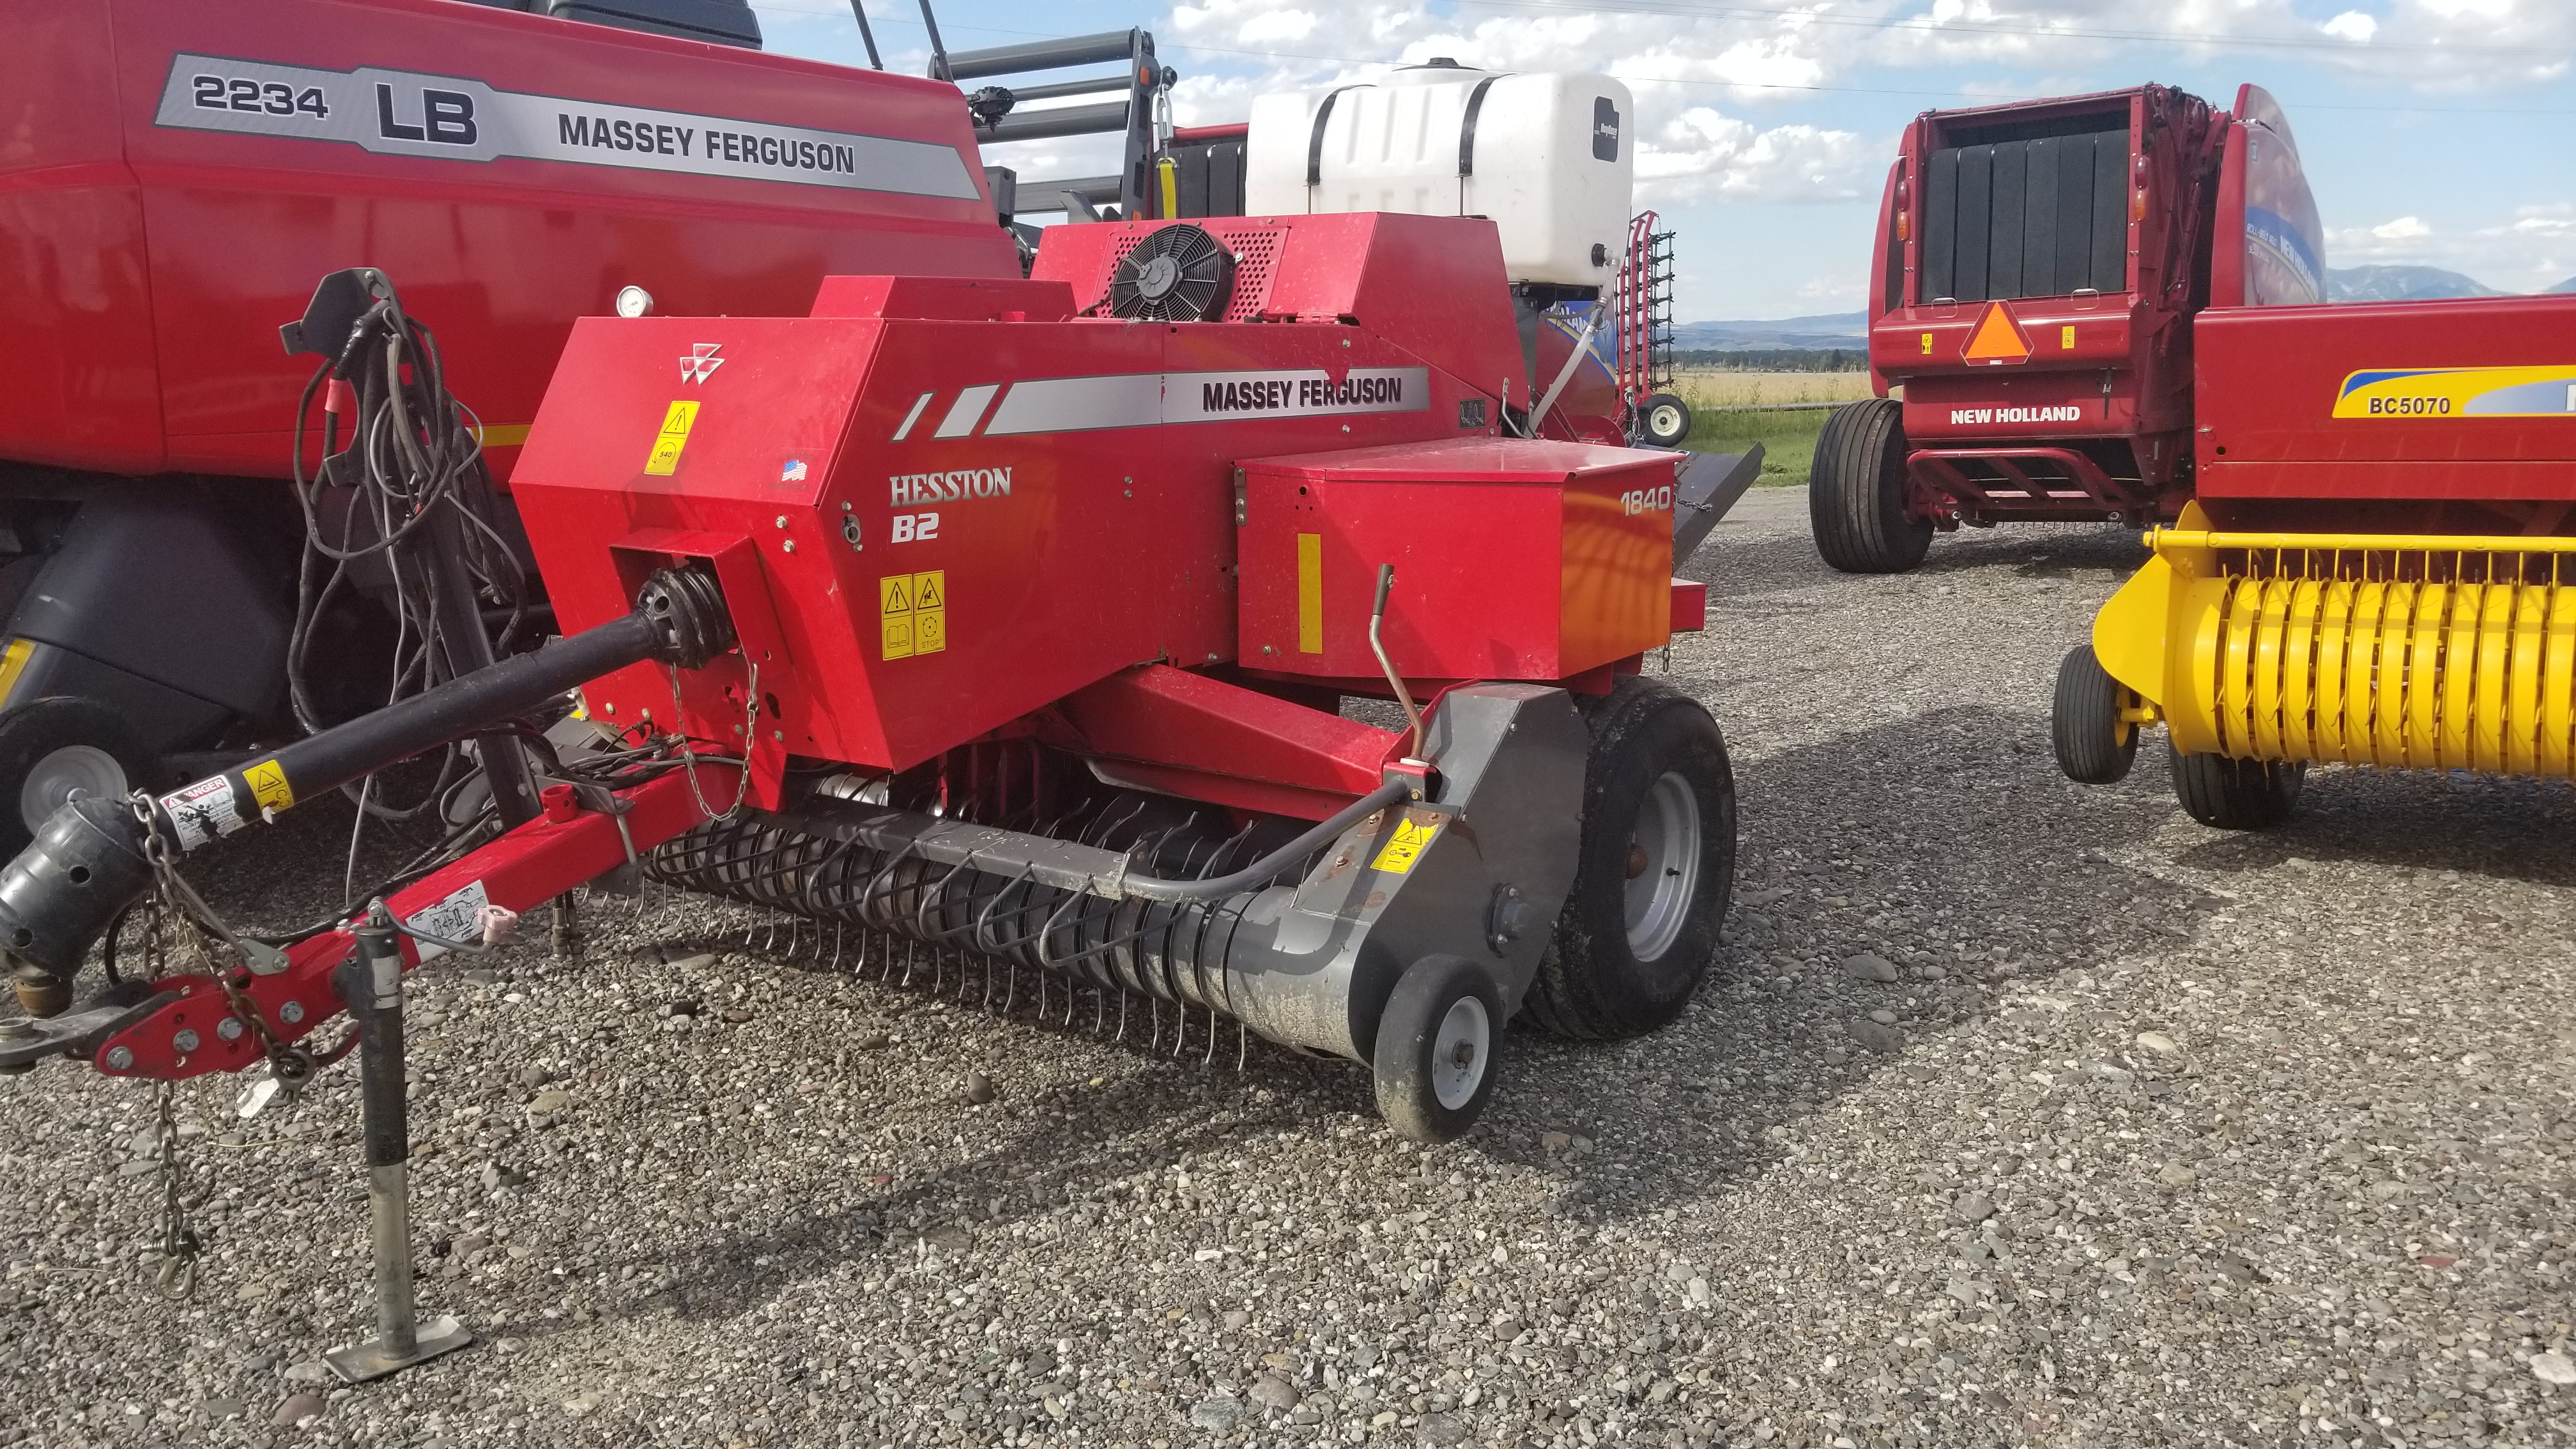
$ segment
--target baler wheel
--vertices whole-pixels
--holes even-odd
[[[1383,1117],[1397,1133],[1419,1143],[1452,1141],[1472,1126],[1492,1094],[1502,1021],[1499,993],[1489,972],[1463,957],[1437,953],[1416,961],[1399,980],[1381,1016],[1373,1051],[1375,1093]]]
[[[1831,412],[1818,438],[1811,467],[1810,492],[1811,529],[1821,556],[1833,568],[1846,573],[1885,574],[1909,571],[1923,560],[1935,528],[1931,520],[1906,517],[1901,402],[1887,398],[1870,398],[1843,406]]]
[[[2174,753],[2171,764],[2174,791],[2186,812],[2203,825],[2230,830],[2260,830],[2280,825],[2291,815],[2303,784],[2306,763],[2235,758],[2213,753]]]
[[[2062,772],[2076,783],[2098,785],[2117,783],[2132,770],[2140,727],[2122,717],[2128,692],[2107,674],[2090,644],[2072,649],[2062,661],[2056,683],[2051,716],[2052,744]]]
[[[1688,438],[1693,424],[1692,414],[1685,401],[1673,393],[1661,392],[1648,395],[1638,406],[1639,435],[1648,446],[1671,449],[1680,448]]]
[[[1576,880],[1524,1004],[1533,1021],[1567,1037],[1603,1039],[1641,1035],[1678,1018],[1714,957],[1731,886],[1736,844],[1735,797],[1722,733],[1698,701],[1643,676],[1622,676],[1609,696],[1583,702],[1591,736]]]
[[[137,786],[157,786],[156,760],[114,711],[102,703],[80,696],[51,696],[0,715],[0,857],[12,857],[30,843],[34,832],[75,792],[121,796]]]

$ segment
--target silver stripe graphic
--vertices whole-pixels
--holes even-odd
[[[1162,373],[1141,373],[1014,382],[986,430],[987,437],[1148,426],[1161,423]]]
[[[1012,384],[983,433],[986,437],[1095,430],[1249,418],[1420,412],[1429,406],[1428,368],[1352,368],[1338,384],[1321,369],[1129,374],[1020,381]]]
[[[934,438],[956,438],[970,435],[1001,386],[997,383],[968,387],[962,391],[934,432]]]
[[[905,440],[933,397],[935,392],[925,391],[919,395],[899,426],[892,435],[891,441],[900,442]]]
[[[175,55],[155,117],[161,126],[354,144],[372,153],[484,162],[503,157],[961,199],[979,196],[975,179],[955,146],[500,90],[475,80],[368,67],[346,72],[182,53]]]

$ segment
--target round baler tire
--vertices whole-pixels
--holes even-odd
[[[119,716],[106,705],[89,698],[65,695],[44,697],[0,714],[0,862],[24,849],[43,820],[27,821],[27,796],[32,778],[51,764],[57,773],[68,763],[57,756],[77,758],[79,765],[106,774],[109,766],[123,777],[123,789],[158,786],[158,763]]]
[[[2171,772],[2176,796],[2187,813],[2204,826],[2230,830],[2262,830],[2280,825],[2291,816],[2303,785],[2306,763],[2239,759],[2212,753],[2172,753]]]
[[[1818,437],[1811,466],[1810,487],[1811,528],[1818,551],[1831,568],[1847,573],[1886,574],[1905,572],[1917,566],[1926,555],[1935,527],[1929,519],[1908,519],[1905,509],[1902,403],[1890,398],[1869,398],[1834,409]]]
[[[1542,1028],[1570,1038],[1617,1039],[1650,1032],[1678,1018],[1715,957],[1731,889],[1736,847],[1736,806],[1729,759],[1718,727],[1698,701],[1642,676],[1622,676],[1608,696],[1582,701],[1590,735],[1576,878],[1524,1003],[1524,1011]],[[1632,860],[1648,847],[1640,838],[1641,818],[1669,824],[1685,813],[1697,824],[1695,849],[1672,843],[1665,825],[1656,826],[1657,852],[1682,856],[1659,870],[1638,911],[1632,911]],[[1669,896],[1660,888],[1669,871],[1686,872]]]
[[[2060,664],[2052,703],[2051,732],[2055,755],[2062,772],[2072,781],[2090,785],[2109,785],[2124,779],[2133,767],[2140,730],[2120,718],[2126,692],[2102,667],[2091,644],[2072,649]]]
[[[1503,1025],[1499,992],[1489,972],[1463,957],[1438,953],[1420,958],[1400,977],[1381,1015],[1371,1054],[1375,1094],[1383,1119],[1402,1137],[1428,1144],[1450,1141],[1466,1132],[1481,1114],[1494,1090]]]

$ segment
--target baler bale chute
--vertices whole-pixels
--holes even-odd
[[[2077,781],[2106,784],[2126,776],[2142,726],[2167,726],[2179,799],[2205,825],[2259,829],[2287,818],[2311,762],[2565,778],[2576,776],[2576,380],[2565,340],[2576,331],[2576,297],[2205,311],[2196,322],[2198,497],[2176,524],[2147,536],[2154,555],[2099,613],[2090,645],[2071,652],[2060,673],[2053,726],[2061,766]]]
[[[2125,521],[2138,526],[2175,519],[2194,491],[2192,318],[2204,307],[2261,307],[2322,301],[2321,227],[2288,125],[2277,104],[2256,86],[2240,88],[2232,113],[2161,85],[2127,91],[1921,115],[1909,128],[1886,183],[1869,287],[1869,355],[1876,397],[1836,409],[1818,439],[1809,491],[1814,537],[1823,559],[1843,572],[1900,573],[1922,562],[1934,533],[2020,521]]]

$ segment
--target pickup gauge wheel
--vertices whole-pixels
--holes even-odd
[[[1401,1135],[1422,1143],[1446,1142],[1466,1132],[1481,1113],[1495,1085],[1495,1059],[1503,1022],[1498,991],[1490,975],[1474,962],[1452,955],[1429,955],[1415,962],[1399,980],[1379,1021],[1373,1052],[1375,1091],[1383,1118]]]

